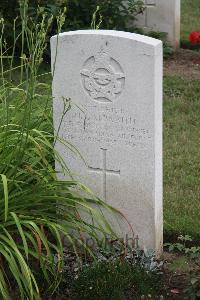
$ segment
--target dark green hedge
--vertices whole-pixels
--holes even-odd
[[[126,1],[126,5],[124,4],[124,0],[57,0],[29,0],[29,12],[32,16],[36,13],[36,9],[38,5],[44,8],[47,13],[55,15],[58,14],[59,9],[65,6],[67,7],[66,20],[64,30],[73,30],[85,28],[90,28],[92,16],[98,6],[99,6],[99,11],[97,14],[97,19],[102,15],[102,21],[101,28],[107,29],[128,30],[133,29],[133,23],[135,16],[143,11],[143,1],[139,0],[130,0]],[[4,18],[8,26],[12,24],[13,19],[19,14],[19,7],[18,0],[0,0],[0,16]]]
[[[59,11],[66,7],[67,7],[65,15],[66,19],[62,30],[65,31],[91,28],[91,24],[94,12],[99,8],[96,14],[96,23],[97,25],[101,19],[100,29],[111,29],[142,33],[142,31],[134,26],[134,21],[137,15],[144,11],[144,4],[142,0],[126,0],[128,1],[120,0],[29,0],[28,2],[29,6],[28,11],[28,15],[34,20],[32,24],[37,24],[37,9],[39,5],[47,14],[56,16],[59,15]],[[13,44],[13,22],[16,17],[19,16],[19,0],[5,0],[0,0],[0,17],[3,17],[5,21],[5,38],[7,46],[11,49]],[[50,30],[48,39],[57,32],[56,22],[54,22]],[[21,27],[21,21],[19,17],[16,22],[16,35],[20,33]],[[167,54],[171,53],[171,48],[164,42],[164,49]],[[17,44],[16,51],[21,54],[20,44],[20,38]],[[165,41],[161,33],[156,33],[156,38],[159,38]],[[49,50],[47,50],[47,56],[49,56]],[[21,2],[28,1],[26,0],[20,0]],[[152,35],[150,32],[148,35]]]
[[[142,0],[128,0],[124,6],[124,0],[28,0],[28,15],[33,18],[35,25],[37,22],[37,10],[38,6],[43,7],[44,12],[50,15],[58,15],[60,10],[67,6],[65,23],[62,30],[65,31],[83,29],[91,28],[91,22],[95,11],[99,8],[96,14],[96,25],[102,20],[100,27],[102,29],[112,29],[130,31],[135,31],[133,24],[136,15],[142,12],[144,8]],[[19,0],[5,0],[0,0],[0,17],[3,17],[5,21],[4,37],[6,41],[7,47],[12,48],[13,42],[13,21],[20,14],[19,5]],[[16,22],[16,35],[20,33],[21,27],[21,20],[19,17]],[[56,34],[57,27],[55,21],[49,33],[49,37]],[[21,54],[20,44],[20,38],[17,44],[16,50]],[[20,0],[22,2],[27,0]]]

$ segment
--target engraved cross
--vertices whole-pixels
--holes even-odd
[[[101,168],[94,168],[89,166],[88,168],[92,171],[95,172],[99,172],[103,174],[103,192],[104,200],[106,201],[107,182],[107,174],[120,175],[120,170],[111,170],[107,169],[107,149],[105,149],[101,148],[102,152],[103,160],[103,167]]]

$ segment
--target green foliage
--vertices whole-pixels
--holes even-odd
[[[90,28],[90,25],[93,13],[99,5],[99,15],[102,16],[102,21],[101,28],[106,29],[126,30],[130,29],[130,23],[128,22],[134,21],[136,15],[142,12],[144,8],[143,1],[133,0],[128,0],[126,5],[123,0],[92,0],[94,1],[88,0],[84,0],[80,1],[74,0],[70,0],[68,3],[68,17],[65,26],[66,29],[73,29]],[[70,16],[74,16],[71,19]]]
[[[194,297],[197,299],[200,299],[195,297],[198,297],[200,297],[200,278],[199,269],[197,274],[197,272],[192,274],[191,276],[190,283],[190,284],[184,291],[188,296],[193,297]]]
[[[18,35],[14,41],[12,55],[8,55],[4,42],[4,20],[0,21],[0,292],[0,299],[40,299],[41,295],[40,291],[45,290],[47,294],[55,291],[61,279],[63,264],[63,240],[69,243],[73,251],[77,252],[77,248],[84,247],[87,251],[92,252],[83,242],[81,233],[86,233],[95,240],[98,240],[97,233],[115,235],[104,217],[94,206],[100,205],[112,212],[111,208],[98,199],[96,199],[86,187],[72,180],[66,181],[58,181],[54,166],[55,159],[60,164],[63,175],[70,173],[67,166],[59,155],[54,149],[54,131],[52,123],[52,107],[51,88],[42,81],[44,75],[40,74],[39,70],[46,44],[47,34],[53,23],[53,16],[39,13],[37,25],[27,15],[28,6],[26,1],[21,1],[20,9],[21,19],[21,28]],[[20,39],[21,45],[20,65],[15,65],[14,55],[16,44]],[[81,210],[95,219],[95,227],[84,221],[80,216]],[[55,18],[59,32],[64,22],[64,12]],[[76,149],[64,140],[59,141],[78,155]],[[64,98],[65,104],[64,115],[70,107],[70,101]],[[81,197],[77,190],[84,191],[85,198]],[[20,74],[20,79],[16,78],[16,71]],[[26,54],[24,53],[25,45],[26,39]],[[54,255],[58,258],[55,262]]]
[[[126,296],[130,294],[133,299],[141,299],[149,299],[150,295],[152,299],[160,299],[155,297],[159,295],[161,284],[160,279],[158,275],[152,272],[148,272],[144,269],[136,265],[132,265],[125,261],[117,260],[109,262],[101,262],[95,263],[91,266],[84,269],[80,274],[77,280],[75,281],[73,293],[74,297],[71,299],[80,300],[91,300],[95,299],[108,300],[119,300],[126,299]]]
[[[30,17],[33,18],[33,23],[37,24],[38,18],[38,5],[40,6],[40,10],[42,9],[45,14],[56,16],[66,5],[67,7],[65,14],[66,19],[63,25],[63,31],[91,28],[91,24],[94,12],[99,8],[96,15],[97,23],[101,22],[101,28],[105,29],[128,30],[134,30],[133,22],[136,15],[140,13],[144,10],[143,1],[139,0],[128,0],[125,5],[123,0],[83,0],[79,1],[75,0],[47,0],[29,0],[29,6],[27,10]],[[2,0],[0,4],[0,16],[5,19],[5,37],[9,46],[12,46],[13,39],[12,22],[13,19],[17,18],[16,23],[16,32],[19,33],[21,25],[21,19],[16,17],[20,14],[19,4],[18,0]],[[54,21],[49,29],[48,35],[51,36],[55,34],[57,26]],[[20,0],[22,3],[25,0]]]
[[[178,239],[181,242],[175,243],[165,243],[165,245],[163,246],[168,247],[169,252],[174,251],[176,251],[181,252],[188,255],[192,258],[200,258],[200,248],[199,246],[193,247],[195,246],[190,246],[189,243],[192,242],[192,238],[188,235],[184,236],[179,236]]]
[[[145,8],[143,0],[130,0],[126,1],[120,0],[80,0],[82,1],[74,0],[56,0],[29,0],[29,6],[27,9],[28,14],[33,20],[33,24],[38,23],[38,11],[46,14],[49,16],[53,15],[55,17],[66,6],[67,8],[65,12],[65,21],[63,25],[63,31],[86,29],[103,29],[120,30],[145,34],[142,29],[137,28],[134,24],[134,21],[138,14],[142,14]],[[0,5],[1,16],[5,18],[5,39],[8,46],[12,47],[13,41],[12,23],[9,22],[18,16],[20,11],[18,5],[18,0],[13,0],[10,2],[7,0],[3,0]],[[147,33],[147,35],[162,40],[164,48],[164,57],[168,57],[173,54],[173,50],[166,40],[166,33],[152,31]],[[54,20],[48,30],[48,35],[49,37],[56,34],[57,23]],[[16,34],[20,33],[21,24],[20,23],[20,18],[16,18]],[[20,44],[18,41],[15,49],[21,51]],[[46,52],[47,56],[50,57],[49,48]]]
[[[184,289],[184,293],[188,295],[190,297],[199,297],[200,295],[200,274],[199,276],[200,267],[199,263],[200,259],[200,247],[198,246],[193,246],[189,245],[192,243],[192,238],[188,235],[182,236],[182,235],[178,237],[179,242],[177,243],[165,243],[164,246],[168,248],[168,251],[172,252],[177,252],[182,254],[182,256],[177,259],[171,264],[170,269],[176,272],[178,270],[176,269],[181,270],[185,273],[189,273],[189,279],[190,281],[186,288]],[[189,265],[190,261],[194,261],[193,270],[192,268],[191,270]]]

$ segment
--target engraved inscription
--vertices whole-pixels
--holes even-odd
[[[111,57],[105,52],[102,49],[98,54],[87,59],[83,66],[83,68],[80,73],[81,73],[82,83],[84,88],[86,92],[93,100],[104,103],[112,102],[121,94],[124,87],[125,81],[125,76],[121,66],[116,60]]]
[[[103,156],[103,168],[94,168],[89,166],[89,169],[92,171],[97,172],[101,172],[103,175],[103,190],[104,200],[106,201],[107,182],[107,173],[113,174],[116,175],[120,175],[120,170],[117,171],[113,170],[108,170],[107,167],[107,149],[105,149],[101,148]]]
[[[146,148],[152,141],[152,128],[147,127],[144,122],[139,122],[134,115],[129,115],[127,111],[122,108],[108,107],[103,107],[96,105],[87,106],[87,110],[84,112],[77,109],[73,111],[69,111],[67,121],[63,130],[65,138],[72,141],[72,143],[80,142],[89,143],[98,143],[100,147],[108,148],[111,145],[116,146],[120,144],[132,148],[139,147],[142,149]]]

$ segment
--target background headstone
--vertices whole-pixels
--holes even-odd
[[[162,217],[162,43],[158,40],[140,35],[122,32],[97,30],[71,32],[60,34],[57,42],[57,36],[52,37],[51,41],[52,59],[52,70],[55,66],[53,82],[54,112],[54,120],[55,132],[58,130],[63,113],[63,98],[71,98],[74,104],[69,112],[65,115],[59,131],[59,136],[74,145],[80,151],[86,162],[57,141],[55,148],[66,162],[75,178],[90,187],[94,193],[116,208],[120,210],[131,224],[134,232],[139,238],[139,246],[156,250],[158,255],[162,250],[162,228],[163,224]],[[129,233],[127,228],[122,226],[120,233],[122,237]],[[55,169],[60,170],[58,163]]]
[[[175,48],[179,47],[180,39],[180,0],[144,0],[144,5],[145,3],[146,8],[143,14],[137,16],[136,24],[140,27],[145,29],[145,31],[152,31],[150,30],[164,32],[168,33],[167,38],[171,45]]]

